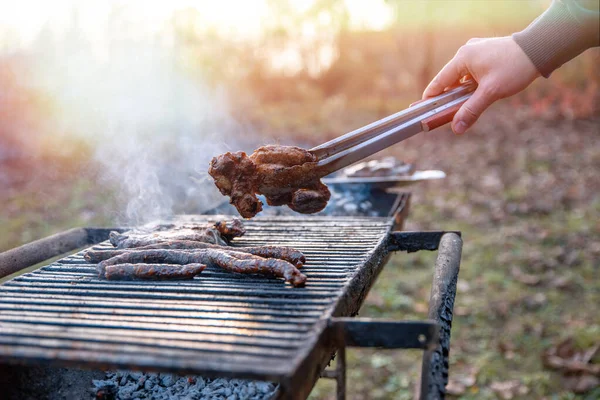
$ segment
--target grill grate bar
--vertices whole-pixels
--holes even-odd
[[[265,297],[278,296],[290,299],[330,299],[336,296],[335,291],[310,289],[306,288],[298,290],[290,287],[283,287],[283,283],[275,280],[273,285],[249,285],[245,287],[234,288],[229,286],[225,287],[212,289],[203,285],[155,285],[144,285],[142,281],[133,283],[125,281],[109,282],[98,281],[88,283],[88,281],[71,281],[71,283],[64,284],[52,282],[42,282],[14,280],[7,284],[8,287],[21,287],[29,289],[37,288],[41,290],[52,289],[87,290],[121,291],[125,290],[133,292],[149,293],[149,289],[154,293],[171,293],[175,287],[179,294],[218,295],[222,296],[249,295],[257,297]],[[275,285],[279,286],[274,288]]]
[[[242,296],[230,295],[232,296],[196,294],[191,295],[187,293],[174,292],[157,293],[156,291],[148,292],[138,291],[134,292],[114,290],[84,290],[74,289],[64,290],[64,288],[32,288],[25,285],[21,286],[5,285],[4,291],[53,295],[67,294],[79,296],[94,296],[119,298],[156,299],[190,300],[195,301],[223,301],[221,302],[240,301],[250,303],[269,303],[273,306],[290,302],[290,298],[249,296]],[[326,305],[331,303],[328,299],[308,299],[294,298],[294,304],[319,305]]]
[[[101,351],[89,351],[84,347],[73,350],[57,350],[11,344],[7,346],[0,346],[0,352],[7,361],[19,363],[23,360],[34,359],[41,353],[51,353],[53,362],[63,365],[76,365],[87,364],[104,366],[111,365],[119,369],[129,369],[134,365],[143,370],[156,371],[179,371],[183,374],[193,373],[200,370],[205,371],[207,376],[233,377],[244,376],[248,379],[278,381],[281,377],[282,370],[285,370],[285,365],[280,359],[274,360],[257,356],[254,360],[248,361],[244,358],[232,355],[227,357],[205,357],[199,356],[194,353],[181,357],[170,357],[167,353],[163,355],[151,355],[142,351],[132,352],[125,352],[121,349],[117,349],[113,352]]]
[[[288,355],[294,352],[295,348],[273,348],[221,343],[202,342],[197,340],[183,340],[179,338],[174,339],[169,337],[122,335],[115,334],[108,336],[104,336],[100,335],[92,336],[93,331],[78,332],[70,331],[68,333],[62,332],[49,332],[29,329],[25,326],[20,330],[8,329],[0,333],[0,344],[7,341],[9,337],[14,341],[33,339],[51,339],[76,340],[82,342],[148,346],[154,347],[158,344],[166,349],[177,349],[194,350],[206,353],[217,353],[237,355],[237,354],[273,357],[280,357]]]
[[[238,361],[243,362],[256,362],[258,358],[265,358],[278,361],[285,355],[289,355],[291,351],[280,350],[266,353],[250,352],[241,354],[240,349],[236,348],[235,352],[229,351],[220,351],[216,348],[212,351],[206,351],[204,347],[197,349],[193,342],[189,343],[190,347],[186,348],[179,346],[152,346],[141,341],[129,341],[124,347],[122,343],[116,343],[108,341],[94,341],[83,339],[76,339],[72,337],[66,338],[46,338],[42,336],[37,336],[29,337],[16,334],[14,335],[0,335],[0,345],[4,344],[15,343],[21,345],[45,347],[51,349],[63,349],[67,350],[74,347],[68,343],[79,343],[87,349],[91,350],[115,352],[119,350],[127,352],[143,352],[149,354],[153,354],[174,357],[184,357],[208,355],[212,357],[226,355],[235,356]],[[267,349],[262,348],[263,352]]]
[[[219,276],[215,277],[205,276],[202,275],[195,279],[187,281],[168,281],[160,285],[166,288],[175,287],[203,288],[212,287],[236,288],[237,287],[246,289],[250,286],[255,287],[261,287],[269,286],[279,289],[286,288],[285,283],[279,279],[253,279],[253,276],[246,276],[241,278],[219,279]],[[96,286],[105,285],[109,285],[118,281],[100,281],[96,279],[96,276],[88,274],[72,274],[67,276],[50,274],[33,274],[27,277],[14,280],[17,282],[33,282],[42,283],[71,284],[71,285],[83,283]],[[339,281],[337,282],[315,282],[312,286],[309,282],[304,289],[311,288],[311,292],[331,292],[332,288],[340,288],[344,283]],[[148,282],[140,281],[127,281],[126,285],[138,286],[144,288],[148,288]],[[119,286],[125,285],[121,280]]]
[[[274,324],[269,322],[255,321],[239,321],[225,318],[219,319],[203,319],[186,316],[172,317],[174,316],[165,317],[154,315],[145,315],[141,316],[135,315],[95,314],[91,314],[81,310],[73,310],[69,311],[61,310],[34,310],[28,309],[27,315],[33,317],[38,317],[45,320],[58,319],[67,316],[72,320],[89,321],[101,323],[107,322],[142,323],[174,324],[179,325],[194,325],[199,327],[236,328],[243,330],[255,330],[260,331],[265,330],[295,333],[308,331],[309,325],[298,322],[285,324],[281,323]],[[13,318],[23,314],[22,310],[4,310],[0,320],[6,316]]]
[[[0,317],[0,325],[6,322],[25,323],[56,326],[58,327],[75,326],[89,328],[101,328],[109,330],[116,329],[143,330],[147,330],[155,332],[167,332],[190,333],[196,334],[200,338],[203,334],[207,337],[235,337],[247,339],[280,342],[289,342],[300,339],[305,336],[306,328],[302,329],[300,324],[295,332],[275,332],[267,328],[263,329],[253,328],[234,328],[221,326],[217,327],[209,327],[195,324],[152,322],[145,322],[116,320],[87,319],[79,317],[70,316],[67,322],[63,316],[53,316],[47,317],[30,313],[26,316],[12,315],[4,312]]]
[[[67,314],[82,313],[94,315],[131,316],[141,316],[171,318],[183,318],[204,319],[212,321],[235,321],[266,322],[279,325],[298,324],[309,324],[315,322],[317,318],[300,317],[292,318],[284,318],[280,316],[275,317],[271,316],[264,316],[236,314],[231,315],[224,312],[202,312],[196,311],[192,312],[176,311],[171,311],[167,313],[150,309],[146,311],[137,309],[98,307],[76,307],[53,305],[29,305],[9,303],[0,303],[0,310],[4,310],[8,312],[16,310],[21,313],[30,311],[35,312],[48,312],[50,313],[59,312]]]
[[[179,340],[223,346],[244,347],[253,347],[270,348],[282,350],[288,350],[298,348],[300,341],[292,339],[284,339],[278,340],[222,334],[218,335],[205,334],[193,332],[156,331],[150,330],[135,330],[124,328],[116,328],[108,330],[104,328],[91,326],[71,326],[67,327],[21,322],[16,322],[2,329],[2,332],[7,332],[11,329],[17,329],[24,334],[49,335],[71,335],[74,337],[78,335],[82,335],[90,340],[95,340],[98,338],[110,338],[114,336],[121,336],[133,338],[145,338],[149,340]]]
[[[102,284],[93,279],[97,276],[90,274],[82,274],[78,275],[72,274],[47,274],[28,277],[18,281],[21,282],[48,282],[66,284],[73,282],[83,282],[98,286]],[[202,276],[202,287],[207,288],[240,288],[244,289],[248,287],[248,283],[253,280],[251,276],[244,279],[231,279],[225,280],[212,277]],[[326,292],[330,293],[343,287],[343,278],[336,280],[331,280],[324,282],[315,282],[306,285],[306,288],[320,292]],[[265,285],[275,286],[282,289],[285,286],[281,280],[271,279],[273,280],[259,280],[253,287],[261,287]],[[147,287],[144,282],[138,281],[131,281],[129,284],[141,287]],[[181,286],[198,287],[192,283],[181,282]],[[171,282],[171,285],[164,285],[168,287],[177,286],[177,282]]]
[[[214,312],[223,312],[248,314],[292,316],[299,315],[319,315],[325,306],[308,304],[296,304],[290,305],[286,303],[278,304],[275,310],[270,303],[262,303],[222,302],[197,301],[189,300],[184,301],[167,299],[155,300],[148,300],[141,302],[134,298],[111,298],[109,303],[105,298],[91,296],[85,297],[66,295],[56,295],[49,298],[44,294],[21,293],[17,292],[0,296],[0,302],[12,302],[17,301],[38,304],[48,304],[71,305],[75,307],[83,307],[87,305],[92,305],[96,307],[117,307],[135,309],[151,309],[168,311],[175,310],[196,311],[200,307],[207,308]]]

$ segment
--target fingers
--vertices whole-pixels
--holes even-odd
[[[457,134],[462,134],[474,124],[481,115],[490,105],[494,103],[497,99],[491,92],[480,85],[470,98],[465,102],[455,115],[452,122],[452,130]]]
[[[451,61],[447,63],[427,87],[423,93],[423,99],[441,94],[445,88],[449,87],[458,82],[461,78],[469,73],[463,58],[459,53],[454,57]]]

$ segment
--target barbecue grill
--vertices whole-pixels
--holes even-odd
[[[421,383],[421,398],[443,398],[448,374],[448,355],[453,306],[462,245],[458,232],[398,232],[408,208],[409,195],[403,194],[394,199],[392,212],[383,217],[282,216],[257,218],[245,222],[246,235],[233,241],[232,246],[291,246],[303,252],[308,259],[302,271],[309,277],[305,288],[293,288],[278,279],[233,274],[208,267],[196,280],[181,282],[123,282],[98,280],[94,266],[83,259],[83,251],[72,254],[0,285],[0,363],[4,378],[30,374],[31,366],[46,366],[36,370],[37,378],[56,382],[58,367],[69,367],[89,378],[85,371],[118,368],[200,375],[210,377],[235,377],[270,381],[278,384],[277,398],[306,399],[319,377],[336,378],[338,399],[345,398],[345,347],[413,348],[424,350]],[[354,318],[392,251],[438,250],[433,278],[428,321],[397,321]],[[85,246],[104,249],[111,246],[106,240],[109,229],[82,228],[56,235],[0,254],[0,277],[52,257]],[[176,225],[213,222],[224,217],[216,215],[184,215],[160,223]],[[23,380],[13,379],[10,388],[13,392],[31,390]],[[336,370],[325,369],[337,352]]]

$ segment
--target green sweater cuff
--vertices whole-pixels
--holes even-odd
[[[597,9],[584,7],[586,1],[578,2],[571,0],[555,0],[549,9],[522,31],[512,35],[513,38],[531,60],[541,74],[547,78],[555,70],[565,63],[589,48],[600,45],[600,14]]]

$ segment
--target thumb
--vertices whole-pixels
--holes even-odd
[[[452,124],[452,130],[457,134],[462,134],[474,124],[485,110],[496,100],[494,96],[489,93],[490,92],[480,85],[473,94],[461,107],[454,116]]]

